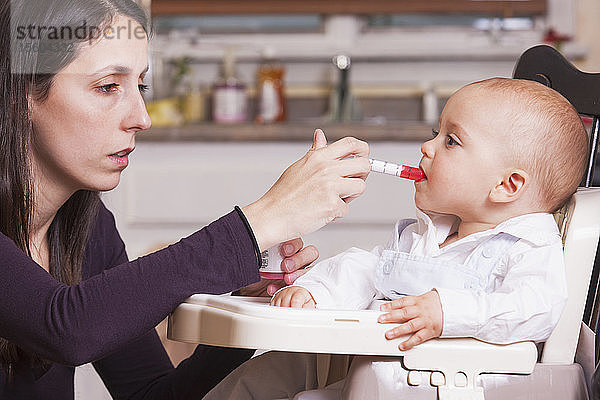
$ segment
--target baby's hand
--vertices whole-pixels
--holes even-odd
[[[385,333],[387,339],[393,339],[403,335],[412,334],[409,339],[399,344],[398,348],[401,350],[407,350],[432,338],[439,337],[442,332],[443,323],[441,303],[437,291],[431,291],[419,296],[406,296],[381,305],[381,311],[387,311],[387,313],[380,315],[377,322],[384,323],[399,323],[401,324]]]
[[[278,292],[271,300],[270,304],[274,306],[302,308],[315,308],[316,304],[312,296],[308,290],[298,286],[290,286]]]

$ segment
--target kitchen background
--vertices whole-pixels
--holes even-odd
[[[420,1],[416,0],[336,0],[320,1],[302,0],[139,0],[152,14],[153,30],[147,100],[154,127],[138,135],[136,147],[118,188],[102,197],[113,213],[131,259],[178,240],[231,210],[235,204],[243,206],[259,198],[287,166],[307,152],[315,128],[322,128],[331,140],[350,135],[369,141],[373,158],[416,165],[420,157],[420,143],[429,138],[446,99],[463,84],[494,76],[510,77],[516,61],[523,50],[540,43],[552,44],[584,71],[600,72],[600,51],[597,23],[600,19],[600,3],[596,0],[521,0],[517,1],[453,0]],[[412,183],[387,176],[369,176],[366,194],[352,203],[349,216],[303,239],[317,246],[323,259],[352,246],[367,248],[386,241],[396,219],[414,216]],[[111,398],[89,365],[77,369],[76,390],[78,399],[97,400]],[[191,348],[165,341],[176,364]]]

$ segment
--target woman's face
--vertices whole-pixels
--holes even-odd
[[[34,178],[46,190],[56,189],[72,193],[81,189],[105,191],[113,189],[119,183],[120,175],[128,163],[127,154],[134,149],[136,132],[150,128],[151,123],[140,92],[144,89],[143,80],[148,67],[148,44],[147,39],[138,23],[126,17],[119,16],[114,19],[109,32],[93,43],[83,42],[76,58],[67,66],[56,74],[47,98],[41,102],[29,98],[34,132],[31,156]]]

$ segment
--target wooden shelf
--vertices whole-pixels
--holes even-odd
[[[318,0],[256,0],[252,1],[244,0],[151,0],[152,15],[223,14],[293,14],[297,13],[312,14],[350,14],[423,13],[478,13],[495,14],[509,17],[523,15],[536,15],[545,14],[547,9],[547,0],[507,0],[503,1],[487,0],[373,0],[369,1],[359,0],[330,0],[326,1]]]
[[[355,123],[288,123],[264,125],[259,125],[251,123],[237,124],[222,124],[204,123],[179,127],[161,128],[154,128],[137,136],[138,140],[148,142],[199,141],[213,142],[222,141],[237,141],[246,142],[269,141],[310,142],[315,128],[321,128],[326,133],[329,143],[345,136],[352,136],[367,141],[413,141],[423,142],[431,137],[431,126],[421,122],[398,122],[384,125],[370,125]]]

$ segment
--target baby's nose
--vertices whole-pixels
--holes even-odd
[[[421,151],[423,155],[430,157],[432,157],[434,153],[433,139],[432,139],[423,143],[421,147]]]

